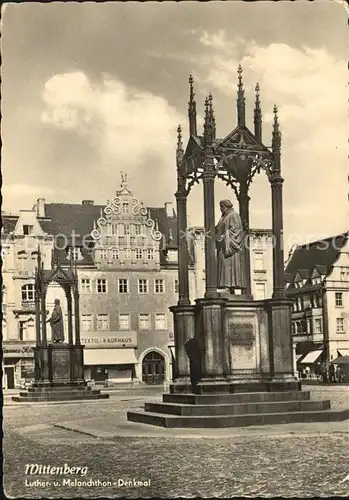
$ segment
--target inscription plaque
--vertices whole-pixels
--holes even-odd
[[[252,347],[255,338],[253,324],[249,323],[230,323],[229,328],[229,335],[231,344],[239,346],[245,346]]]
[[[53,350],[52,355],[52,374],[54,379],[70,379],[70,371],[69,356],[70,354],[68,350]]]

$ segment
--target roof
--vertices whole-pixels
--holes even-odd
[[[310,277],[315,266],[316,266],[321,273],[327,275],[338,258],[341,250],[346,243],[348,238],[348,232],[335,236],[329,237],[325,239],[319,240],[296,247],[287,264],[285,272],[290,281],[296,276],[297,272],[304,278]]]
[[[3,215],[2,213],[2,223],[1,230],[4,235],[7,235],[14,231],[16,224],[18,220],[19,216],[9,215]]]

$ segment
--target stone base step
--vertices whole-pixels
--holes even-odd
[[[252,392],[271,392],[294,391],[301,390],[301,381],[270,381],[232,382],[227,381],[223,383],[205,382],[200,383],[193,388],[191,384],[176,383],[170,384],[170,393],[173,394],[191,394],[194,392],[197,394],[210,394]]]
[[[263,392],[252,392],[229,394],[207,394],[199,395],[191,393],[192,394],[163,394],[163,402],[167,403],[201,405],[228,404],[241,403],[273,402],[292,401],[304,401],[310,399],[310,391],[297,391]]]
[[[45,392],[49,392],[53,391],[57,392],[64,391],[68,389],[81,390],[90,390],[90,386],[89,388],[86,383],[70,383],[64,384],[63,383],[59,384],[55,383],[54,385],[46,384],[35,383],[30,386],[26,390],[30,392],[39,392],[37,391]]]
[[[67,395],[72,395],[72,394],[78,397],[82,396],[80,395],[99,394],[101,390],[90,390],[74,389],[70,390],[66,388],[66,389],[59,391],[30,391],[26,392],[22,391],[19,394],[19,396],[27,398],[36,397],[43,397],[47,394],[54,396],[61,397]]]
[[[168,428],[216,428],[239,427],[268,425],[307,422],[320,422],[341,421],[349,418],[349,410],[325,410],[321,411],[299,411],[287,413],[262,413],[256,414],[208,416],[176,416],[157,413],[145,412],[128,412],[127,417],[128,421],[146,424]]]
[[[82,392],[83,391],[76,392],[72,391],[66,392],[59,392],[61,393],[54,392],[32,393],[27,393],[25,396],[22,392],[19,396],[12,396],[12,400],[16,402],[24,402],[28,403],[33,402],[62,401],[74,401],[85,400],[108,399],[110,394],[101,393],[98,391],[88,391]]]
[[[292,401],[245,403],[221,404],[214,404],[202,405],[163,403],[157,403],[149,402],[145,403],[145,411],[153,413],[174,415],[181,416],[219,416],[217,415],[228,416],[272,413],[276,414],[290,412],[321,411],[330,409],[330,400],[325,401]]]

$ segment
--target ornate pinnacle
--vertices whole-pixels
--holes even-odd
[[[279,125],[278,116],[278,109],[276,105],[274,105],[273,109],[274,119],[273,123],[272,144],[273,150],[276,151],[276,150],[280,151],[281,143],[281,133]]]
[[[262,141],[262,114],[260,106],[260,97],[259,90],[260,92],[259,83],[256,83],[255,88],[256,96],[254,112],[254,124],[255,136],[261,143]]]
[[[211,93],[210,93],[208,97],[205,100],[205,111],[204,134],[204,139],[206,143],[211,143],[215,136],[215,122],[213,114],[212,100],[213,100]]]
[[[189,79],[190,93],[188,106],[189,128],[189,132],[190,136],[194,134],[195,136],[197,133],[196,108],[195,94],[193,85],[194,81],[192,74],[190,74]]]
[[[245,101],[243,85],[242,76],[243,70],[241,65],[239,65],[238,68],[238,83],[237,104],[238,126],[244,126],[245,124]]]
[[[255,104],[256,104],[256,108],[259,108],[260,102],[260,93],[259,95],[260,90],[259,83],[256,83],[255,88],[256,95],[256,99]]]
[[[177,145],[176,156],[177,166],[179,166],[179,165],[182,160],[184,152],[183,148],[182,137],[182,130],[181,125],[178,125],[177,130]]]

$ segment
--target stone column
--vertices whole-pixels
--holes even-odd
[[[284,260],[283,239],[283,212],[282,189],[283,180],[278,169],[270,175],[270,180],[272,195],[272,226],[274,242],[273,243],[273,298],[280,299],[285,298]]]
[[[205,298],[213,298],[217,297],[217,272],[216,253],[215,230],[215,206],[214,187],[215,169],[212,152],[209,149],[205,154],[203,179],[204,191],[204,214],[205,236],[205,277],[206,285]]]
[[[71,291],[69,288],[66,292],[67,304],[68,328],[68,343],[73,346],[73,331],[72,312],[72,300]]]
[[[173,314],[174,320],[174,335],[175,351],[176,375],[175,386],[179,386],[181,385],[185,386],[189,385],[191,381],[190,376],[190,361],[186,351],[185,345],[194,335],[195,328],[194,311],[194,306],[191,305],[187,306],[174,306],[169,308]]]
[[[218,297],[210,299],[200,299],[196,300],[200,327],[197,331],[197,338],[201,354],[201,362],[202,378],[199,384],[200,392],[229,392],[229,387],[226,378],[227,355],[224,322],[224,307],[227,299]]]
[[[81,344],[80,337],[80,322],[79,303],[79,295],[77,291],[74,291],[74,305],[75,325],[75,345],[77,345],[77,346]]]
[[[244,254],[244,259],[246,276],[247,286],[246,290],[241,291],[250,297],[252,293],[251,290],[251,274],[250,253],[249,230],[249,203],[250,199],[248,195],[248,188],[247,181],[243,181],[245,182],[240,183],[239,202],[239,211],[245,233]]]
[[[36,290],[35,293],[35,317],[36,337],[36,347],[38,347],[41,343],[40,323],[40,298],[39,294]]]
[[[41,297],[41,319],[42,333],[42,337],[41,342],[42,340],[42,345],[46,346],[47,344],[47,337],[46,308],[46,291],[44,291]]]
[[[177,217],[178,261],[179,294],[178,305],[190,305],[189,292],[188,261],[188,252],[187,243],[188,239],[187,234],[187,196],[185,190],[178,190],[176,194],[177,208]]]

